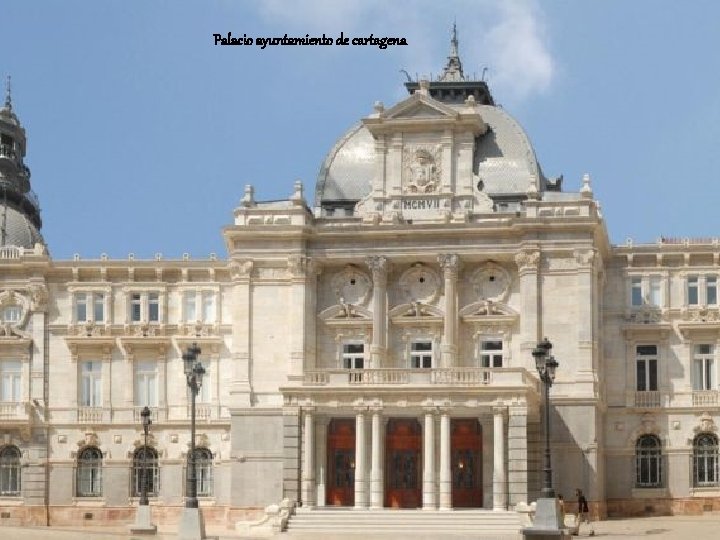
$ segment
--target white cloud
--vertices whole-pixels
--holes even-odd
[[[441,5],[437,1],[419,0],[412,2],[389,2],[380,0],[301,0],[291,3],[284,0],[264,0],[254,4],[257,13],[268,22],[277,24],[291,31],[311,32],[335,32],[344,31],[346,35],[365,35],[371,32],[392,31],[408,39],[410,46],[399,51],[405,68],[413,75],[437,75],[445,63],[449,48],[449,30],[454,18],[458,19],[458,29],[460,37],[460,52],[466,75],[481,74],[483,67],[489,67],[487,79],[497,100],[503,102],[523,101],[533,95],[547,91],[552,83],[555,67],[555,62],[548,48],[548,40],[543,15],[537,0],[451,0]]]

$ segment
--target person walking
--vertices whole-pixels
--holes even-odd
[[[581,489],[577,487],[576,491],[577,503],[578,504],[576,518],[577,535],[580,535],[580,527],[583,523],[587,524],[590,528],[589,536],[594,536],[595,533],[589,518],[589,510],[587,501]]]

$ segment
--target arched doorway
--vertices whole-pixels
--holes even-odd
[[[481,426],[477,419],[453,419],[451,423],[451,460],[452,482],[452,507],[482,507],[482,433]]]
[[[421,428],[419,422],[415,419],[392,419],[388,421],[386,437],[386,489],[385,506],[396,508],[418,508],[421,504],[422,497],[421,488],[422,484],[421,471]]]
[[[329,422],[327,440],[327,472],[328,470],[326,505],[331,506],[354,506],[355,441],[355,419],[334,419]]]

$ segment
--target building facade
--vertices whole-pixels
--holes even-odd
[[[201,504],[208,522],[226,526],[262,515],[264,507],[287,498],[304,507],[398,508],[510,510],[539,496],[542,447],[542,392],[531,351],[547,335],[559,364],[551,395],[553,473],[556,490],[567,495],[582,487],[597,515],[693,513],[720,509],[718,458],[718,386],[720,242],[664,239],[652,245],[611,245],[587,175],[578,191],[563,191],[562,178],[546,178],[522,127],[494,102],[486,83],[465,78],[454,38],[450,56],[439,80],[406,83],[410,96],[388,109],[381,104],[337,141],[322,164],[312,207],[298,182],[287,201],[260,202],[248,185],[232,222],[223,231],[228,258],[53,260],[42,238],[39,206],[30,186],[25,134],[8,97],[0,113],[0,181],[3,191],[0,267],[0,523],[61,524],[131,522],[138,501],[140,463],[150,462],[149,489],[157,523],[176,523],[183,501],[189,446],[189,398],[183,372],[182,351],[197,342],[206,373],[198,400],[197,459]],[[150,438],[145,446],[139,412],[146,405],[152,410]]]

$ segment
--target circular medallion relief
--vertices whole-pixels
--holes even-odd
[[[365,274],[356,268],[348,266],[332,278],[332,288],[339,302],[347,304],[356,305],[361,304],[366,302],[372,287],[370,278]]]
[[[400,286],[410,300],[425,303],[430,303],[438,296],[440,289],[440,282],[439,278],[435,272],[429,268],[421,264],[416,264],[402,275],[400,279]]]
[[[495,264],[488,263],[476,271],[471,278],[471,282],[476,293],[480,300],[490,300],[494,302],[503,302],[506,298],[508,294],[511,282],[510,276],[505,269]]]

